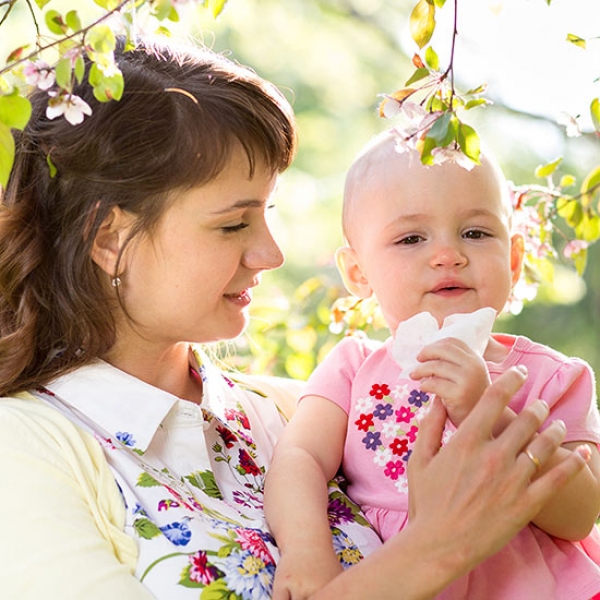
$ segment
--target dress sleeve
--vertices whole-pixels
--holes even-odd
[[[342,339],[329,353],[313,372],[308,381],[304,390],[303,396],[314,395],[326,398],[338,405],[348,414],[350,410],[351,390],[357,372],[367,357],[381,343],[357,337],[351,336]]]
[[[539,397],[547,401],[551,409],[551,420],[562,419],[567,426],[566,442],[585,441],[600,444],[600,414],[598,408],[594,375],[590,365],[579,359],[569,359],[556,371],[554,375],[540,391]]]
[[[17,399],[1,399],[0,404],[0,473],[2,490],[0,500],[0,596],[30,600],[42,598],[60,598],[64,600],[105,600],[109,598],[126,598],[130,600],[148,600],[153,597],[133,574],[137,560],[136,543],[123,532],[125,512],[123,500],[101,449],[92,436],[74,426],[65,417],[35,400]]]

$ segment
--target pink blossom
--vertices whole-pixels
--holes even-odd
[[[55,72],[47,63],[41,60],[38,60],[34,62],[27,62],[22,70],[27,84],[37,87],[42,90],[47,90],[53,86],[55,81]]]
[[[577,239],[569,241],[562,252],[566,258],[571,258],[587,249],[589,245],[587,241]]]

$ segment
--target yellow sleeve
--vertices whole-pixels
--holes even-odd
[[[123,532],[125,510],[121,496],[100,446],[88,433],[81,430],[59,413],[35,398],[0,398],[0,597],[23,600],[37,600],[44,598],[67,600],[105,600],[111,598],[125,598],[129,600],[148,600],[153,597],[133,575],[137,557],[137,547],[134,541]]]

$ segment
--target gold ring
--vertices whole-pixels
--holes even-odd
[[[538,457],[533,454],[527,449],[525,451],[524,449],[524,454],[531,460],[534,465],[536,469],[536,472],[540,470],[542,466],[540,461]]]

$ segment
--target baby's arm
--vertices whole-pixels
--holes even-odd
[[[589,447],[591,457],[586,466],[570,483],[554,495],[543,507],[533,520],[534,525],[554,536],[573,541],[581,540],[588,535],[600,513],[600,453],[596,444],[583,434],[579,440],[574,440],[572,432],[569,441],[558,448],[541,470],[532,479],[538,478],[554,465],[572,449],[583,444]],[[565,415],[565,419],[570,419],[572,414],[579,412],[588,413],[596,402],[594,391],[594,375],[589,367],[576,364],[567,364],[537,393],[543,398],[548,398],[556,413],[555,417]],[[576,427],[578,431],[582,432],[588,429],[588,425],[581,422]],[[570,421],[568,427],[573,426]]]
[[[442,400],[450,418],[456,427],[464,420],[491,382],[489,374],[484,360],[463,342],[454,338],[444,338],[423,348],[417,357],[420,363],[410,374],[411,378],[419,381],[421,391],[439,396]]]
[[[336,473],[341,462],[347,426],[347,415],[340,407],[326,399],[316,396],[307,396],[300,402],[297,410],[277,444],[273,461],[268,471],[265,486],[265,513],[270,527],[281,553],[281,558],[277,566],[273,594],[273,600],[291,598],[295,600],[306,598],[321,588],[343,570],[335,554],[327,514],[328,493],[327,484]]]

